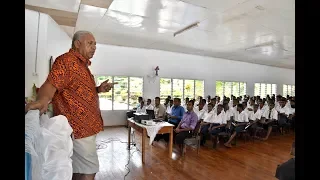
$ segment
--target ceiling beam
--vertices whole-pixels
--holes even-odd
[[[67,11],[53,9],[41,7],[35,6],[33,6],[25,4],[25,8],[31,10],[36,11],[47,14],[52,17],[53,20],[57,22],[57,24],[67,26],[75,27],[76,25],[78,14],[78,13],[71,12]]]
[[[98,7],[108,9],[113,1],[114,0],[81,0],[81,4],[82,4]]]

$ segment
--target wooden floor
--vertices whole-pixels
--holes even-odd
[[[97,140],[98,152],[100,164],[100,171],[96,176],[96,180],[122,180],[129,170],[125,166],[128,162],[128,157],[132,154],[128,167],[131,172],[124,178],[128,180],[139,180],[143,179],[150,180],[174,180],[185,180],[183,179],[194,180],[210,179],[219,180],[263,180],[276,179],[274,176],[277,165],[282,163],[291,158],[290,154],[290,150],[294,137],[293,133],[285,135],[276,135],[272,134],[267,141],[263,142],[259,141],[245,143],[240,138],[235,147],[228,149],[221,145],[216,149],[209,147],[201,147],[199,154],[198,156],[196,152],[192,147],[188,147],[185,157],[180,156],[175,148],[171,160],[167,154],[167,149],[162,142],[155,146],[149,146],[149,139],[146,137],[146,163],[142,166],[141,157],[141,153],[136,150],[141,148],[141,133],[135,132],[135,141],[138,146],[132,148],[130,152],[126,149],[127,145],[127,128],[123,127],[118,127],[114,128],[107,128],[97,136]]]

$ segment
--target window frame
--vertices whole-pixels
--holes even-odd
[[[217,95],[217,87],[216,85],[218,81],[222,82],[223,84],[223,91],[222,89],[223,94],[222,96],[225,96],[225,85],[226,81],[228,83],[231,83],[232,84],[231,87],[231,92],[230,96],[233,95],[234,95],[233,90],[233,83],[238,83],[239,96],[243,96],[247,94],[247,82],[243,81],[233,81],[225,80],[225,81],[223,80],[216,80],[215,83],[216,88],[215,89],[215,93],[213,93]],[[241,92],[241,88],[240,84],[243,83],[245,84],[245,93],[243,94],[239,93]],[[219,97],[221,98],[223,97]]]
[[[111,110],[102,110],[105,111],[116,111],[129,110],[130,103],[129,105],[130,99],[130,78],[141,78],[142,80],[142,96],[143,98],[144,88],[143,90],[144,82],[144,77],[142,76],[135,76],[119,75],[108,75],[100,74],[96,74],[92,76],[94,76],[95,84],[96,88],[97,86],[97,78],[101,76],[110,76],[112,77],[112,81],[110,81],[110,78],[109,81],[110,82],[114,82],[114,78],[117,77],[127,77],[128,79],[128,89],[127,93],[128,97],[126,104],[127,102],[127,109],[115,110],[114,107],[114,88],[111,89],[112,93],[111,92],[112,97],[111,95],[112,99],[111,97],[112,103],[111,103],[112,105]],[[100,97],[99,98],[100,100]]]
[[[173,97],[173,81],[174,79],[183,80],[183,81],[182,85],[183,83],[182,100],[181,98],[182,102],[186,97],[185,96],[185,80],[191,80],[193,81],[193,98],[194,98],[198,98],[194,96],[196,96],[196,81],[203,81],[203,96],[201,97],[204,97],[205,91],[204,93],[205,87],[205,80],[199,79],[183,78],[172,78],[164,77],[160,77],[159,83],[160,93],[160,98],[161,96],[161,85],[160,80],[163,79],[171,79],[171,92],[170,96]],[[162,98],[161,101],[164,101]],[[190,97],[188,98],[192,98],[192,97]]]
[[[283,93],[283,96],[285,96],[289,95],[290,96],[295,96],[295,90],[294,91],[294,95],[293,94],[293,86],[294,88],[295,89],[295,85],[285,84],[283,84],[282,88],[283,88],[282,92],[283,90],[282,94]],[[287,95],[284,95],[283,91],[284,92],[285,87],[284,89],[284,85],[285,86],[287,87],[286,94]],[[291,90],[289,92],[289,86],[291,86]]]
[[[271,85],[271,94],[269,94],[269,96],[273,96],[271,95],[273,94],[277,95],[277,84],[275,83],[269,83],[261,82],[259,83],[254,83],[254,95],[256,95],[255,88],[256,84],[259,84],[259,91],[260,91],[257,96],[259,95],[261,98],[264,98],[268,95],[267,90],[268,85]],[[265,84],[265,97],[262,97],[261,94],[261,84]],[[275,92],[273,92],[273,85],[275,85]]]

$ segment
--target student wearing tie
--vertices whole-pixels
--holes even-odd
[[[267,129],[267,133],[266,137],[263,138],[255,137],[261,140],[267,140],[272,130],[272,125],[274,125],[278,120],[278,113],[276,109],[275,110],[275,106],[274,102],[271,101],[269,104],[269,109],[264,112],[261,119],[262,119],[263,128],[266,129]]]
[[[228,141],[223,145],[229,148],[231,148],[232,147],[231,142],[236,136],[236,134],[244,130],[247,124],[249,123],[248,114],[245,112],[242,104],[238,104],[237,107],[238,114],[235,119],[235,124],[231,126],[231,127],[232,134]]]

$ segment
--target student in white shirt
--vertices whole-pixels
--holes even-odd
[[[217,103],[216,98],[212,98],[214,99],[211,99],[211,104],[213,105],[213,109],[216,109],[217,105]]]
[[[144,102],[143,99],[140,103],[140,107],[139,105],[136,111],[136,113],[146,113],[146,105],[145,107]]]
[[[261,111],[257,108],[259,107],[258,104],[254,104],[253,107],[252,115],[251,113],[249,117],[249,122],[251,121],[252,123],[256,123],[258,120],[259,122],[262,116]]]
[[[254,98],[250,99],[248,106],[247,104],[247,108],[249,111],[253,111],[253,110],[255,103],[254,99],[252,99]]]
[[[249,111],[247,106],[247,102],[244,101],[242,104],[244,109],[244,112],[247,113],[248,117],[250,117],[252,112],[253,111]]]
[[[147,110],[154,110],[154,107],[151,103],[151,99],[147,99],[146,111]]]
[[[204,104],[203,108],[206,112],[208,110],[208,106],[206,100],[207,99],[202,99],[202,103]]]
[[[279,102],[279,106],[275,109],[277,110],[279,115],[282,116],[286,117],[287,118],[289,117],[290,111],[289,107],[287,106],[286,105],[287,102],[285,98],[282,98]]]
[[[259,100],[258,101],[259,109],[261,112],[261,114],[265,113],[263,112],[269,109],[268,105],[265,105],[261,99]]]
[[[290,123],[292,128],[294,129],[295,125],[294,127],[295,123],[295,101],[296,100],[292,99],[290,101],[290,108],[289,115],[288,120],[289,118],[289,123]]]
[[[244,112],[244,109],[242,104],[238,104],[237,106],[237,110],[239,113],[239,114],[235,120],[235,124],[231,126],[232,128],[233,133],[232,134],[228,141],[224,144],[225,146],[230,148],[232,147],[231,143],[234,138],[235,138],[237,133],[243,131],[248,123],[249,121],[247,113]]]
[[[214,114],[213,107],[213,106],[210,102],[208,105],[208,110],[204,113],[204,117],[202,122],[201,123],[200,137],[201,141],[200,145],[204,145],[204,143],[205,143],[208,132],[209,126],[210,128],[210,123],[214,122],[213,121]]]
[[[276,123],[278,120],[278,113],[275,108],[275,104],[271,101],[269,104],[269,109],[264,112],[262,116],[261,121],[262,124],[264,129],[267,129],[267,133],[266,137],[262,138],[260,138],[255,135],[256,138],[263,140],[267,140],[272,130],[272,125]]]
[[[262,114],[260,109],[259,111],[259,106],[258,104],[254,104],[253,107],[253,112],[250,114],[249,119],[250,125],[251,125],[249,129],[251,135],[252,135],[256,132],[256,128],[258,127],[257,123],[261,120]]]
[[[233,119],[231,120],[236,120],[239,113],[237,109],[237,104],[238,106],[239,102],[237,99],[234,99],[233,102],[233,107],[230,109],[233,114]]]
[[[213,147],[215,148],[218,141],[217,137],[219,133],[225,131],[225,127],[227,124],[227,119],[225,113],[223,109],[223,105],[219,104],[217,108],[217,112],[213,114],[215,115],[213,117],[213,122],[211,123],[209,128],[208,130],[211,137],[213,143]]]
[[[226,130],[230,130],[231,124],[233,117],[233,113],[229,108],[229,107],[228,103],[225,103],[224,106],[224,110],[227,123],[226,128]]]
[[[169,103],[166,108],[166,114],[169,115],[170,115],[172,110],[173,104],[173,100],[169,100]]]
[[[194,112],[197,114],[199,122],[200,120],[201,122],[204,118],[204,115],[206,111],[205,111],[203,107],[204,107],[204,103],[202,102],[200,102],[198,106],[194,108]]]

